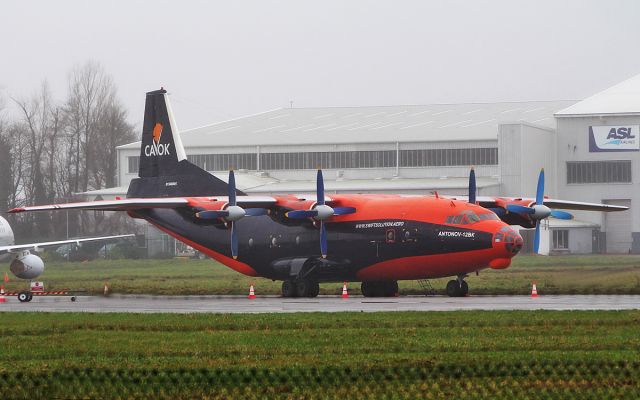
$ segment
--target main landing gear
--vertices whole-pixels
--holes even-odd
[[[287,280],[283,281],[282,286],[282,296],[287,298],[300,297],[307,297],[312,298],[318,296],[320,288],[318,282],[314,280],[306,278],[295,280]]]
[[[447,283],[446,290],[446,294],[450,297],[463,297],[467,295],[469,290],[468,284],[464,279],[467,275],[461,275],[455,280],[451,280]]]
[[[361,287],[361,291],[364,297],[393,297],[397,296],[399,292],[398,285],[397,281],[382,281],[374,282],[371,281],[367,282],[362,282]]]

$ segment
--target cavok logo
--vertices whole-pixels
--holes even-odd
[[[144,149],[145,156],[154,156],[158,155],[161,156],[166,155],[170,155],[169,147],[171,143],[165,143],[163,144],[159,143],[162,135],[163,129],[163,125],[160,123],[156,123],[155,127],[154,125],[152,136],[153,136],[153,141],[151,145],[146,145]]]
[[[635,125],[629,126],[591,126],[589,129],[589,152],[613,152],[636,151],[640,151],[640,142],[637,138],[640,126]]]

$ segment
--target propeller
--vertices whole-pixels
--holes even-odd
[[[476,178],[474,168],[472,167],[470,171],[469,178],[469,179],[468,202],[472,204],[476,204],[476,194],[477,190],[476,185]]]
[[[268,210],[261,208],[251,208],[245,209],[237,205],[236,188],[234,170],[229,170],[228,189],[228,203],[224,210],[209,210],[196,213],[196,218],[207,220],[220,219],[226,222],[230,225],[231,246],[231,252],[234,259],[238,258],[238,245],[237,232],[235,222],[244,217],[249,216],[260,216],[268,214]]]
[[[567,220],[572,219],[573,215],[567,212],[558,210],[552,210],[548,207],[544,205],[544,168],[540,172],[537,185],[536,198],[536,203],[532,206],[525,206],[514,204],[508,204],[506,207],[507,211],[515,213],[530,215],[530,218],[536,222],[534,241],[534,252],[538,254],[540,239],[540,221],[551,216],[555,218]]]
[[[333,208],[325,204],[324,185],[322,170],[318,168],[316,183],[316,197],[317,197],[315,206],[309,210],[293,210],[286,213],[285,216],[292,219],[301,219],[312,218],[319,221],[320,233],[320,242],[321,254],[323,258],[326,258],[327,252],[327,235],[324,220],[325,220],[333,216],[352,214],[356,212],[355,207],[337,207]]]

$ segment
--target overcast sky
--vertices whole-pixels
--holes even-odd
[[[261,111],[293,105],[297,107],[581,99],[640,72],[640,1],[556,1],[395,1],[267,1],[65,1],[2,1],[0,20],[0,86],[5,97],[31,95],[46,77],[57,99],[65,98],[67,73],[76,64],[92,59],[100,62],[114,78],[132,121],[141,127],[145,92],[163,86],[169,90],[178,124],[182,130]]]

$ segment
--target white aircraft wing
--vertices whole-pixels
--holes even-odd
[[[69,203],[48,205],[20,207],[7,211],[10,213],[16,213],[36,211],[63,210],[91,210],[114,211],[122,211],[157,208],[172,208],[187,207],[192,204],[190,198],[182,197],[173,197],[171,198],[135,198]],[[239,206],[262,207],[268,208],[277,202],[276,198],[265,196],[237,196],[237,203]],[[193,198],[196,201],[225,202],[229,200],[226,196],[211,196],[209,197],[197,197]]]
[[[9,213],[18,213],[30,211],[65,210],[77,209],[92,210],[115,211],[123,211],[147,208],[174,208],[188,205],[189,201],[185,198],[149,198],[137,199],[104,200],[100,201],[80,202],[59,204],[35,206],[20,207],[9,210]]]
[[[125,235],[118,235],[112,236],[96,237],[76,239],[71,239],[59,241],[46,242],[26,244],[16,245],[12,245],[0,246],[0,254],[14,252],[22,250],[29,250],[41,248],[45,247],[56,246],[67,244],[79,244],[83,242],[96,241],[115,239],[122,238],[134,237],[134,234],[127,234]]]
[[[545,205],[551,208],[560,209],[576,210],[599,211],[609,212],[612,211],[623,211],[628,209],[630,207],[616,205],[593,203],[582,202],[562,200],[552,199],[544,199],[544,205]],[[533,199],[534,203],[536,201]]]
[[[610,212],[615,211],[625,211],[629,207],[623,206],[595,203],[561,200],[544,198],[544,205],[556,209],[577,210]],[[492,196],[477,196],[476,201],[482,206],[488,208],[498,207],[502,204],[509,203],[527,205],[527,206],[535,204],[535,198],[523,198]],[[464,195],[458,196],[440,196],[455,200],[467,201],[469,197]]]

